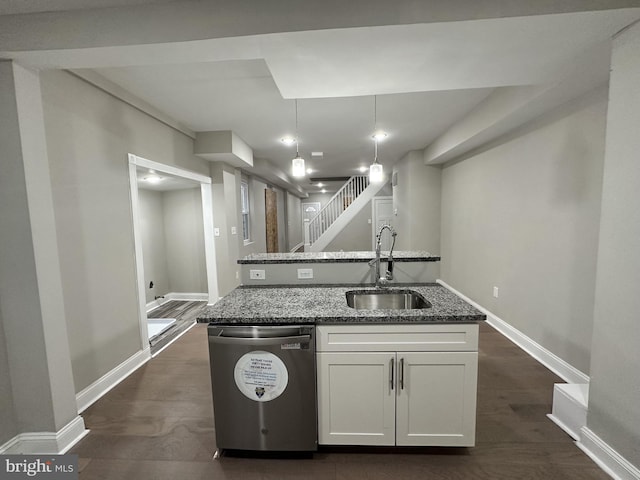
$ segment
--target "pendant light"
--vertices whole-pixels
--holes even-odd
[[[372,183],[377,183],[383,181],[383,166],[377,161],[378,153],[378,140],[387,135],[382,132],[377,132],[377,96],[374,95],[374,132],[373,136],[374,142],[374,160],[369,169],[369,181]]]
[[[304,177],[306,173],[305,164],[304,159],[299,155],[298,146],[298,109],[297,98],[295,101],[295,130],[296,152],[296,157],[292,161],[292,175],[295,177]]]

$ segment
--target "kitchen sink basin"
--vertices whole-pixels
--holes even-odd
[[[347,305],[352,308],[364,310],[389,309],[422,309],[431,307],[431,303],[416,291],[404,289],[394,289],[390,290],[354,290],[346,292]]]

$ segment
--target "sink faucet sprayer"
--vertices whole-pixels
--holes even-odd
[[[393,251],[397,234],[393,227],[387,224],[383,224],[380,228],[376,236],[376,258],[368,263],[371,267],[375,265],[375,269],[374,273],[375,277],[375,286],[378,287],[384,285],[393,279]],[[392,243],[387,260],[387,269],[383,278],[380,274],[381,252],[381,240],[382,232],[386,229],[392,234]]]

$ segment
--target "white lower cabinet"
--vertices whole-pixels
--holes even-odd
[[[416,325],[318,326],[317,361],[319,444],[352,445],[445,446],[473,446],[475,442],[478,325]]]

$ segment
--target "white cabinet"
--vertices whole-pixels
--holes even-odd
[[[476,406],[478,325],[439,324],[435,325],[414,325],[318,326],[317,346],[319,443],[342,445],[456,446],[473,446],[475,442],[475,416]]]

